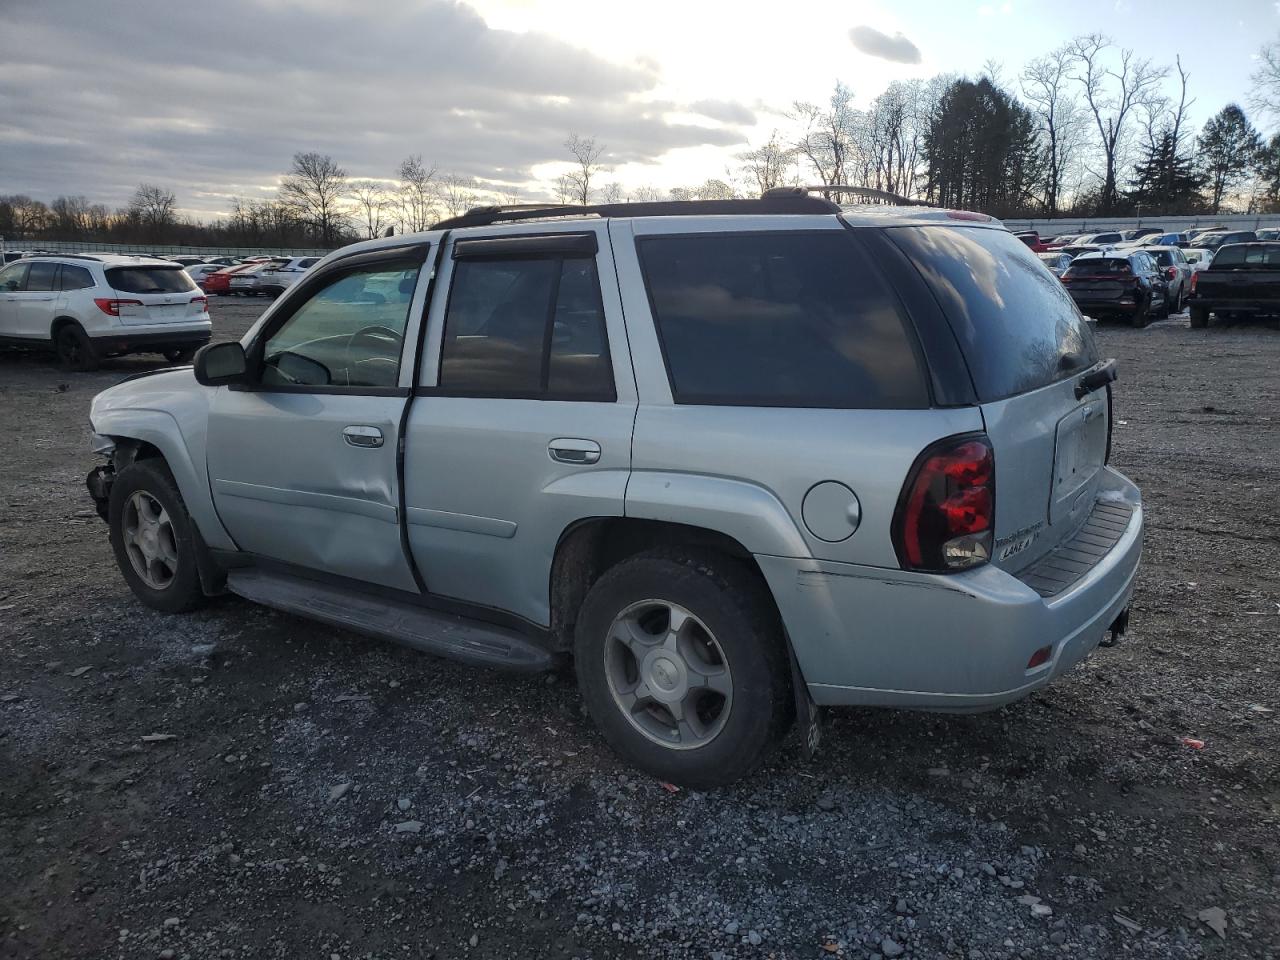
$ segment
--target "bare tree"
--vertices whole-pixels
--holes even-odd
[[[411,155],[401,162],[397,172],[400,183],[396,198],[397,215],[402,232],[419,232],[427,230],[438,218],[438,202],[436,186],[437,167],[424,164],[421,155]]]
[[[592,183],[602,171],[600,161],[607,149],[602,145],[598,145],[593,137],[582,137],[572,133],[563,145],[573,157],[574,169],[565,174],[572,189],[572,200],[585,206],[590,203],[593,188]]]
[[[160,240],[176,221],[176,196],[171,190],[153,184],[141,183],[136,189],[130,201],[128,209],[128,214],[139,223],[149,240]],[[80,222],[84,210],[77,210],[74,215],[76,220]],[[73,198],[79,201],[83,207],[88,208],[84,198]],[[59,198],[65,200],[70,198]]]
[[[651,185],[644,185],[632,191],[630,199],[637,202],[656,202],[663,200],[663,194],[659,189]]]
[[[1133,50],[1127,48],[1119,50],[1119,67],[1109,66],[1107,54],[1112,42],[1101,33],[1076,38],[1069,44],[1074,70],[1073,77],[1081,86],[1085,101],[1097,127],[1103,166],[1099,213],[1109,213],[1115,208],[1118,198],[1118,172],[1128,132],[1127,123],[1135,107],[1156,94],[1159,82],[1167,75],[1167,69],[1153,66],[1150,60],[1137,58]]]
[[[366,238],[371,239],[382,236],[385,228],[390,225],[390,214],[392,207],[392,197],[383,183],[371,180],[363,180],[350,182],[349,192],[361,230]]]
[[[1057,213],[1065,194],[1067,170],[1082,141],[1085,119],[1078,102],[1070,93],[1069,86],[1075,56],[1069,46],[1063,46],[1042,57],[1034,59],[1026,65],[1020,78],[1023,97],[1039,119],[1046,150],[1046,169],[1043,204],[1051,216]]]
[[[861,151],[869,161],[866,180],[871,186],[908,197],[915,193],[918,182],[923,179],[924,143],[936,94],[930,87],[918,80],[892,82],[873,102],[864,125]]]
[[[612,181],[604,185],[601,191],[600,196],[601,202],[606,204],[622,202],[624,192],[622,186],[616,181]]]
[[[1259,50],[1257,67],[1250,77],[1253,86],[1250,96],[1250,105],[1254,110],[1267,116],[1274,120],[1280,120],[1280,38],[1266,44]]]
[[[794,102],[789,118],[799,123],[802,128],[794,149],[807,161],[822,183],[828,185],[848,183],[852,179],[848,173],[856,164],[857,136],[860,117],[852,105],[853,95],[851,89],[838,81],[826,107],[804,102]]]
[[[327,247],[335,245],[347,222],[343,208],[343,198],[346,191],[347,171],[339,166],[330,156],[311,151],[294,154],[290,172],[282,181],[280,191],[281,199],[294,209],[298,219],[311,225],[320,243]]]
[[[795,149],[783,143],[775,129],[770,136],[769,140],[758,148],[741,153],[737,158],[741,163],[741,168],[748,180],[753,182],[760,196],[771,189],[785,185],[787,172],[794,162],[796,154]]]
[[[50,210],[45,203],[25,195],[0,196],[0,233],[6,234],[10,239],[31,237],[49,225],[50,217]]]
[[[574,202],[575,198],[575,186],[574,182],[570,176],[566,174],[562,174],[557,179],[555,185],[555,191],[558,204],[567,205]]]
[[[460,216],[480,203],[481,198],[476,181],[472,178],[462,176],[455,174],[442,174],[436,178],[435,192],[440,203],[451,216]]]

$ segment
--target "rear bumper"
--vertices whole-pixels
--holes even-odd
[[[1280,314],[1280,302],[1276,301],[1242,299],[1238,300],[1222,299],[1202,299],[1198,297],[1192,297],[1187,301],[1190,306],[1204,309],[1213,312],[1217,311],[1265,314],[1269,315]]]
[[[1130,521],[1112,549],[1067,590],[1046,599],[1015,576],[991,565],[958,575],[926,575],[840,563],[761,556],[757,558],[774,595],[811,695],[818,704],[891,706],[960,712],[985,711],[1018,700],[1069,671],[1095,648],[1130,601],[1142,551],[1143,513],[1139,491],[1127,478],[1107,468],[1099,495],[1123,501],[1133,508]],[[1033,670],[1025,668],[1033,653],[1050,645],[1050,660]]]
[[[199,323],[181,323],[166,325],[149,325],[126,330],[116,329],[107,334],[91,335],[92,342],[100,351],[110,353],[159,351],[170,349],[202,346],[211,340],[211,322],[204,321]]]
[[[1142,303],[1131,301],[1122,301],[1118,299],[1090,299],[1072,297],[1081,312],[1090,315],[1094,314],[1117,315],[1131,315],[1139,309]]]

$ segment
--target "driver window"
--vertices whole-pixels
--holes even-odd
[[[271,386],[393,387],[397,385],[404,333],[420,267],[418,262],[387,262],[345,272],[316,292],[268,339],[263,350],[262,384]]]

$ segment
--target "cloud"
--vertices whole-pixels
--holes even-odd
[[[46,200],[66,192],[117,206],[144,180],[172,187],[185,209],[221,210],[230,195],[265,195],[298,150],[329,153],[355,177],[391,177],[401,158],[414,153],[448,171],[513,185],[529,180],[534,166],[568,157],[562,145],[570,131],[606,144],[608,164],[653,163],[670,149],[736,145],[754,118],[749,109],[726,101],[706,101],[693,107],[654,98],[660,75],[653,62],[614,63],[544,33],[495,30],[465,3],[388,0],[370,4],[336,1],[306,8],[284,0],[219,0],[215,16],[206,5],[132,0],[128,16],[103,17],[98,0],[65,0],[57,4],[22,4],[6,10],[0,54],[0,193],[26,193]],[[695,113],[721,122],[718,126],[673,122],[668,115]]]
[[[916,64],[921,62],[921,54],[917,46],[900,32],[890,36],[864,24],[851,29],[849,33],[853,46],[861,52],[870,56],[898,63]]]

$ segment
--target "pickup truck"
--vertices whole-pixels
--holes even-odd
[[[1208,268],[1193,274],[1189,302],[1191,327],[1206,328],[1211,312],[1225,318],[1240,315],[1280,315],[1280,242],[1257,241],[1220,246]]]

